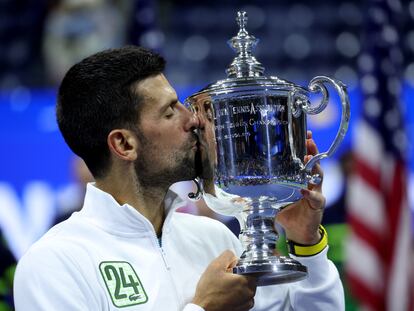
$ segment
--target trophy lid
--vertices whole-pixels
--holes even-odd
[[[230,39],[228,43],[237,54],[236,56],[226,71],[227,75],[227,79],[220,80],[211,84],[189,97],[192,98],[202,94],[207,95],[222,95],[226,96],[233,92],[244,91],[255,91],[261,89],[268,91],[276,90],[279,91],[288,91],[302,87],[290,82],[274,76],[267,77],[263,75],[265,69],[259,61],[254,57],[253,52],[259,41],[258,39],[248,33],[246,29],[248,18],[247,13],[243,11],[239,11],[236,18],[239,28],[237,35]]]
[[[254,77],[258,77],[263,75],[264,71],[264,67],[256,59],[252,54],[260,39],[258,39],[248,33],[246,29],[248,18],[247,13],[243,11],[238,11],[236,20],[240,28],[237,35],[228,41],[228,43],[233,49],[237,54],[237,55],[229,67],[226,71],[228,78]]]

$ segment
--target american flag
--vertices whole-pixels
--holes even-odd
[[[398,0],[370,0],[366,9],[367,15],[364,36],[362,40],[363,48],[359,61],[363,106],[362,116],[354,130],[354,171],[349,180],[349,187],[347,201],[350,230],[347,251],[346,273],[351,292],[361,305],[361,310],[373,310],[402,311],[413,310],[412,300],[413,296],[412,271],[414,264],[412,256],[412,242],[411,217],[407,197],[405,159],[407,139],[403,127],[404,121],[401,114],[399,102],[402,84],[399,75],[399,68],[404,61],[399,45],[398,18],[404,8]]]

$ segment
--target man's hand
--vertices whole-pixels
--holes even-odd
[[[253,308],[256,289],[256,279],[252,277],[248,277],[237,275],[232,273],[232,268],[237,264],[237,257],[230,251],[225,251],[210,264],[202,275],[197,286],[195,295],[192,303],[200,306],[207,311],[246,311]]]
[[[278,213],[275,220],[285,229],[287,239],[294,241],[294,242],[306,245],[310,245],[318,243],[321,237],[318,228],[321,222],[326,201],[326,200],[322,193],[322,182],[318,185],[309,184],[308,189],[302,189],[301,192],[304,198],[288,206]],[[308,153],[304,158],[306,164],[312,157],[318,153],[318,150],[316,145],[312,138],[312,132],[308,131],[307,136],[306,145]],[[319,163],[316,163],[312,170],[312,174],[319,174],[323,179],[323,173]]]

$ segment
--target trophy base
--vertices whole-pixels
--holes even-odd
[[[264,286],[280,284],[293,282],[302,280],[307,277],[307,268],[299,262],[289,257],[283,256],[272,256],[264,260],[250,260],[240,259],[236,267],[233,268],[233,273],[241,275],[250,275],[257,278],[257,286]]]

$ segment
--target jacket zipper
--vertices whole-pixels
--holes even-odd
[[[179,294],[176,287],[174,282],[170,271],[171,267],[168,263],[164,250],[161,245],[163,245],[163,237],[164,235],[161,236],[161,244],[160,246],[160,241],[158,239],[154,229],[150,223],[150,228],[153,234],[152,233],[153,238],[156,243],[157,247],[158,248],[164,263],[165,267],[167,271],[165,272],[168,274],[169,282],[173,288],[173,290],[175,294],[177,303],[176,304],[177,310],[179,310],[181,304],[182,306],[183,300]]]
[[[159,247],[161,254],[162,257],[166,268],[169,272],[170,271],[170,267],[167,261],[165,253],[162,247],[163,246],[159,246]]]

